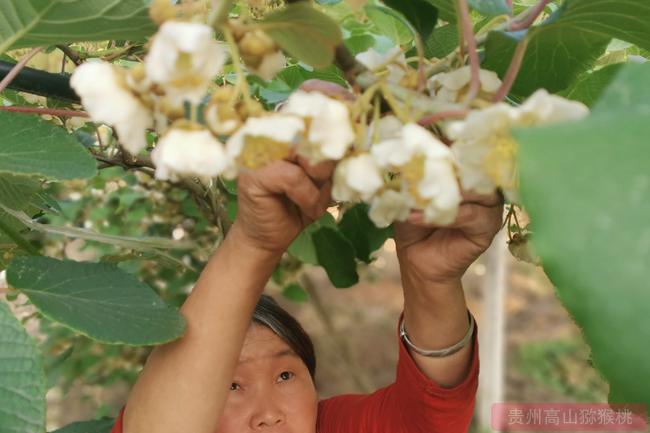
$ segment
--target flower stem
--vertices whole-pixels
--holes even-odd
[[[550,0],[540,0],[537,4],[527,11],[525,15],[520,19],[516,19],[511,22],[509,29],[511,31],[517,31],[527,29],[530,27],[541,14]]]
[[[229,12],[233,5],[234,1],[232,0],[212,0],[212,10],[209,16],[208,21],[208,25],[216,29],[221,30],[221,26],[225,23],[228,18]]]
[[[37,107],[8,106],[0,106],[0,111],[6,111],[11,112],[32,114],[45,115],[59,116],[66,117],[81,117],[86,118],[90,116],[87,112],[70,110],[56,109]]]
[[[518,44],[508,69],[501,85],[494,97],[493,102],[501,102],[509,93],[516,79],[521,67],[529,41],[529,37],[524,37]]]
[[[384,98],[396,116],[404,123],[409,123],[410,119],[408,115],[399,105],[393,94],[391,92],[388,87],[382,84],[381,87],[381,91]]]
[[[0,92],[2,92],[13,80],[18,74],[35,55],[42,51],[44,47],[38,47],[33,49],[20,60],[11,70],[0,83]]]
[[[470,87],[468,92],[467,99],[468,103],[471,103],[476,97],[480,90],[480,64],[475,36],[473,32],[472,23],[467,0],[457,0],[457,6],[464,43],[460,45],[467,44],[467,52],[470,61],[471,77]]]
[[[438,122],[451,118],[464,118],[469,114],[470,110],[451,110],[453,111],[448,111],[436,113],[424,117],[418,121],[419,125],[425,127]]]

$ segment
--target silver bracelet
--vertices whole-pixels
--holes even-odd
[[[404,318],[402,318],[400,325],[400,331],[399,329],[400,336],[413,351],[423,356],[430,357],[445,357],[454,354],[467,345],[473,335],[475,321],[473,315],[468,311],[470,321],[470,325],[468,330],[464,337],[458,342],[447,348],[436,350],[428,350],[417,347],[414,343],[411,342],[406,332],[404,324]]]

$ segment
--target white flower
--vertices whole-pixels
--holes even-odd
[[[300,141],[305,129],[305,123],[300,117],[276,113],[263,117],[251,117],[247,119],[246,123],[229,138],[226,144],[226,151],[231,164],[225,175],[230,178],[235,177],[239,165],[252,169],[260,167],[269,162],[281,159],[289,155],[291,149]]]
[[[532,95],[518,108],[519,116],[518,124],[523,125],[538,126],[567,121],[579,120],[587,116],[590,113],[588,107],[581,103],[576,101],[572,101],[556,95],[551,95],[544,89],[539,89]]]
[[[362,154],[347,158],[338,163],[333,178],[333,184],[332,197],[338,201],[357,201],[359,200],[368,201],[384,184],[381,171],[374,159],[370,154]]]
[[[451,72],[445,73],[440,73],[433,76],[428,83],[429,92],[435,99],[441,102],[458,103],[464,102],[463,100],[469,88],[471,79],[471,70],[469,66],[465,66]],[[494,95],[501,85],[501,82],[497,74],[491,71],[481,69],[479,72],[479,78],[484,99],[489,99]]]
[[[587,107],[580,103],[567,100],[558,96],[550,95],[544,90],[539,90],[519,107],[512,107],[504,103],[497,104],[482,110],[472,111],[465,120],[453,123],[448,126],[447,134],[454,142],[452,149],[456,158],[460,178],[463,189],[475,191],[480,194],[489,194],[494,192],[496,188],[501,188],[510,201],[518,202],[518,181],[516,161],[518,146],[511,133],[511,129],[517,127],[529,127],[580,119],[587,115],[589,111]]]
[[[374,146],[371,151],[379,166],[399,172],[402,179],[402,190],[407,191],[412,198],[415,206],[425,210],[425,221],[443,225],[451,223],[455,219],[461,199],[460,191],[456,179],[453,163],[453,157],[449,148],[424,128],[416,124],[407,124],[402,128],[401,137],[386,140]]]
[[[455,220],[462,199],[455,172],[451,159],[437,159],[433,158],[425,161],[424,176],[418,186],[418,194],[429,201],[424,209],[424,220],[443,225],[451,224]]]
[[[415,155],[420,154],[428,158],[449,158],[451,154],[448,147],[424,128],[414,123],[410,123],[403,126],[399,137],[388,139],[377,144],[372,147],[371,152],[380,166],[385,167],[401,167],[410,161]]]
[[[389,189],[378,195],[372,200],[369,212],[369,217],[377,227],[382,228],[388,227],[393,221],[404,221],[409,216],[411,208],[414,206],[414,202],[408,193],[395,191]]]
[[[221,174],[227,168],[228,160],[224,147],[207,129],[184,129],[172,126],[160,140],[151,154],[152,159],[156,167],[156,178],[163,180],[176,180],[182,177],[197,177],[208,180]]]
[[[160,28],[158,32],[154,37],[149,53],[145,60],[146,73],[149,79],[158,84],[164,89],[171,105],[176,107],[182,106],[184,99],[196,104],[204,97],[212,80],[221,70],[226,59],[226,50],[214,39],[212,29],[208,26],[203,24],[171,21],[167,21]]]
[[[399,47],[394,47],[383,54],[377,51],[373,48],[358,54],[354,58],[371,71],[379,72],[385,69],[388,71],[387,80],[392,83],[399,83],[406,74],[407,65],[405,55]]]
[[[264,80],[269,81],[273,79],[277,73],[284,69],[286,65],[286,58],[282,51],[279,50],[274,52],[264,55],[260,63],[257,67],[253,68],[249,66],[249,69]]]
[[[450,124],[447,131],[449,138],[455,141],[451,149],[455,155],[461,183],[464,190],[472,191],[482,194],[492,194],[498,186],[509,192],[514,192],[516,185],[515,158],[517,146],[510,133],[510,128],[517,122],[518,114],[516,109],[504,103],[500,103],[482,110],[472,111],[464,121],[455,122]],[[511,199],[513,194],[507,194]]]
[[[304,156],[313,164],[326,160],[338,160],[342,158],[355,138],[355,133],[351,124],[349,111],[347,105],[340,101],[330,98],[319,92],[307,92],[299,90],[292,94],[282,108],[281,112],[303,117],[308,125],[307,140],[298,146],[298,153]]]
[[[369,126],[366,132],[365,141],[365,148],[370,149],[373,144],[391,139],[400,138],[403,124],[395,115],[388,115],[381,118],[377,121],[373,121]]]
[[[126,86],[120,70],[108,63],[102,62],[87,62],[77,67],[71,78],[70,83],[72,87],[81,98],[83,104],[93,120],[112,126],[118,134],[120,142],[129,153],[136,154],[146,147],[146,129],[153,127],[153,118],[151,113],[139,99],[134,96]]]

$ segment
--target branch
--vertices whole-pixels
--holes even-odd
[[[501,85],[494,97],[493,102],[500,102],[508,95],[516,79],[521,67],[529,41],[529,39],[526,35],[518,44],[508,69]]]
[[[35,55],[42,51],[44,47],[38,47],[33,49],[20,60],[4,78],[0,83],[0,92],[2,92],[13,80],[18,74]]]
[[[512,21],[509,28],[510,31],[517,31],[527,29],[532,25],[541,14],[550,0],[540,0],[537,4],[530,9],[525,12],[526,15]]]
[[[82,62],[82,60],[76,52],[69,47],[65,45],[56,45],[56,47],[64,53],[75,65],[79,66]]]
[[[481,88],[480,77],[480,62],[478,54],[476,41],[472,26],[472,23],[467,0],[457,0],[458,11],[461,25],[464,44],[461,45],[467,44],[467,49],[470,62],[471,74],[471,82],[467,97],[467,101],[470,102],[474,100],[478,94]]]
[[[88,112],[79,111],[38,107],[7,106],[0,106],[0,111],[4,111],[29,114],[48,115],[66,117],[77,117],[88,118],[89,116]]]

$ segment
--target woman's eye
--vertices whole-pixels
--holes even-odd
[[[287,371],[283,371],[285,372],[280,373],[279,378],[282,381],[286,381],[290,379],[294,376],[294,373]]]
[[[233,382],[232,384],[231,382],[230,390],[233,391],[234,391],[240,388],[239,384]]]

